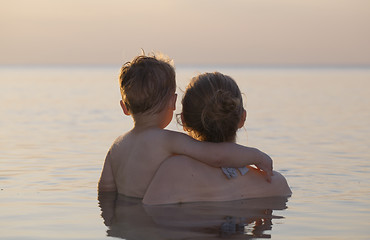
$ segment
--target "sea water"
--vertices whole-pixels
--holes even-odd
[[[289,198],[250,199],[230,202],[212,203],[197,203],[151,207],[142,205],[139,200],[121,196],[103,195],[98,198],[96,187],[106,152],[116,137],[132,128],[132,120],[123,114],[119,104],[120,96],[117,79],[119,67],[0,67],[0,239],[103,239],[114,237],[129,239],[235,239],[265,238],[284,239],[370,239],[370,69],[362,68],[239,68],[205,67],[176,67],[179,98],[176,113],[181,111],[181,95],[192,76],[207,71],[219,71],[234,78],[244,94],[244,102],[248,115],[245,127],[238,131],[237,143],[259,148],[270,155],[274,161],[274,168],[286,177],[294,194]],[[174,119],[167,128],[178,131],[183,131]]]

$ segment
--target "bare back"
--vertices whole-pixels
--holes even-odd
[[[125,135],[118,137],[112,146],[108,153],[106,161],[110,162],[113,176],[118,192],[127,196],[142,198],[150,182],[156,171],[162,162],[171,155],[166,148],[166,131],[158,128],[152,128],[144,130],[138,131],[134,129]]]
[[[165,161],[158,170],[145,194],[143,201],[144,204],[165,204],[187,202],[214,201],[226,201],[242,199],[278,196],[289,196],[291,192],[285,178],[279,172],[274,172],[274,176],[272,176],[271,183],[266,182],[264,177],[258,169],[252,168],[243,176],[240,175],[236,178],[228,179],[222,172],[220,168],[215,168],[185,156],[174,156]]]

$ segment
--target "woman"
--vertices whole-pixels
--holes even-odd
[[[291,191],[284,177],[275,171],[270,183],[266,181],[261,171],[255,168],[250,167],[242,169],[224,168],[214,168],[185,156],[178,155],[167,159],[158,170],[152,180],[143,199],[143,204],[164,204],[186,202],[211,201],[227,201],[240,199],[291,195]],[[182,102],[183,108],[181,119],[183,127],[192,137],[201,141],[220,142],[234,142],[237,130],[243,126],[246,118],[246,112],[243,107],[243,103],[241,93],[235,81],[228,76],[216,72],[202,74],[192,79],[186,90]]]

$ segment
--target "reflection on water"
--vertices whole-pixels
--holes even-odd
[[[158,208],[159,210],[144,208],[133,200],[123,205],[118,201],[101,201],[104,216],[110,236],[124,236],[128,239],[150,239],[187,238],[250,238],[254,235],[276,239],[369,239],[370,193],[370,93],[370,69],[250,69],[220,68],[204,69],[196,68],[177,68],[177,83],[183,90],[191,77],[200,72],[217,70],[234,77],[245,96],[248,116],[245,128],[238,132],[238,143],[257,147],[270,154],[274,161],[274,168],[286,177],[293,192],[285,211],[285,203],[280,207],[273,206],[251,201],[234,202],[227,205],[221,204],[216,207],[207,204],[177,205]],[[106,238],[106,227],[102,221],[96,199],[96,186],[106,153],[114,138],[132,128],[132,119],[124,116],[119,105],[120,94],[117,81],[119,67],[89,68],[0,68],[0,239],[77,239],[100,240]],[[173,120],[168,129],[181,131],[182,127]],[[181,110],[181,91],[178,91],[179,98],[176,114]],[[265,209],[272,209],[271,213],[264,213]],[[220,229],[228,229],[223,236]]]
[[[281,219],[284,217],[273,214],[278,210],[282,210],[286,208],[287,197],[281,197],[252,199],[224,202],[194,203],[151,206],[144,206],[140,199],[130,198],[112,193],[99,194],[99,203],[104,221],[104,224],[108,227],[107,236],[123,238],[128,240],[137,239],[216,239],[226,237],[236,239],[271,238],[272,232],[273,219]]]

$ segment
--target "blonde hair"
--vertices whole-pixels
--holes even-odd
[[[128,110],[131,114],[144,113],[157,113],[164,109],[176,87],[175,72],[174,68],[171,63],[171,60],[162,56],[158,57],[154,55],[149,56],[141,55],[134,58],[131,62],[127,62],[122,66],[119,78],[120,87],[122,99]]]
[[[230,77],[217,72],[213,73],[204,73],[193,78],[187,87],[182,102],[182,124],[192,137],[202,141],[218,142],[233,141],[235,140],[236,132],[244,110],[242,96],[238,86],[234,80]]]

